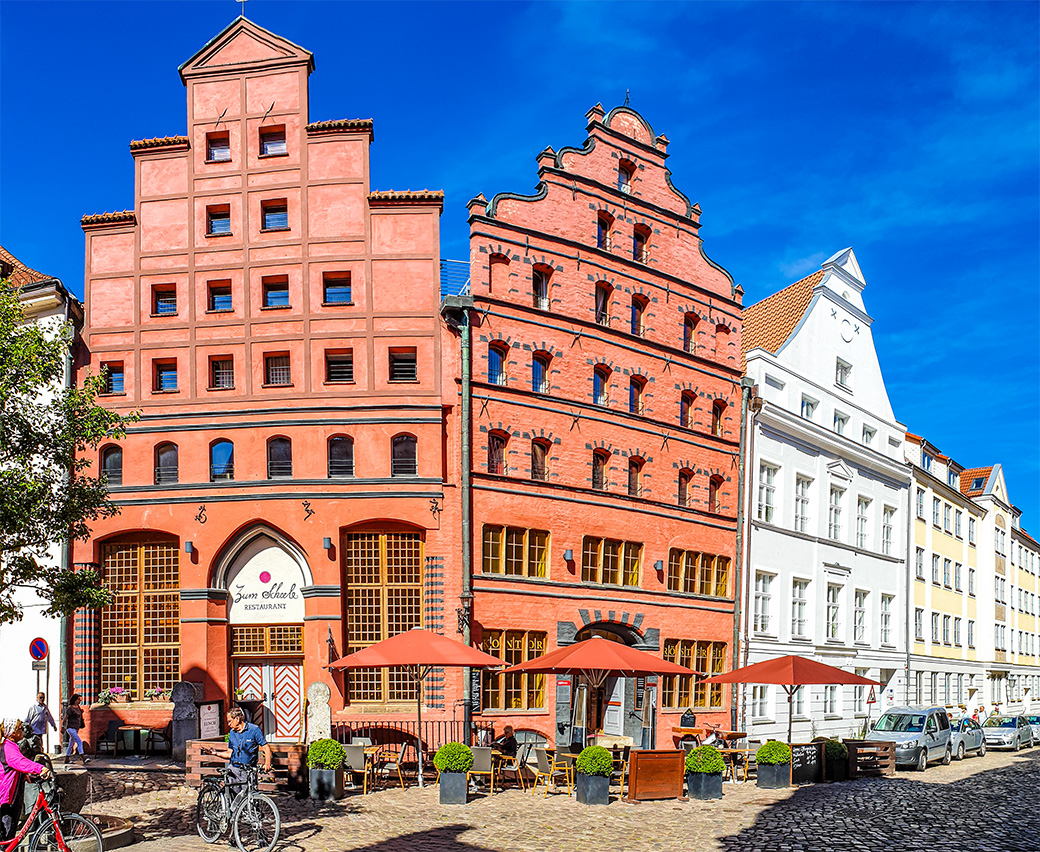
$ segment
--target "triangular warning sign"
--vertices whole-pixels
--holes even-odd
[[[875,688],[871,686],[869,694],[866,701],[867,704],[873,704],[877,701],[876,697]]]

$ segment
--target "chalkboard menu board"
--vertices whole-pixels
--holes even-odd
[[[808,744],[791,744],[792,756],[791,771],[793,784],[806,783],[817,783],[823,780],[822,752],[823,748],[823,743],[810,743]]]

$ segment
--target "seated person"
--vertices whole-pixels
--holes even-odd
[[[502,735],[492,742],[492,747],[506,756],[515,757],[517,753],[519,745],[514,735],[514,728],[510,725],[506,725]]]

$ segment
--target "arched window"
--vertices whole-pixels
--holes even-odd
[[[604,406],[608,404],[608,399],[610,376],[610,369],[604,366],[599,366],[594,369],[593,384],[593,404]]]
[[[649,257],[648,253],[651,231],[647,226],[640,225],[636,225],[633,230],[633,260],[640,263],[647,263]]]
[[[210,481],[225,480],[234,480],[234,450],[233,443],[225,439],[221,439],[212,443],[210,447]]]
[[[645,380],[640,377],[631,377],[629,384],[629,413],[639,415],[643,414],[643,394],[645,386]]]
[[[680,423],[683,428],[690,429],[694,429],[695,405],[695,398],[692,391],[685,391],[681,393],[680,408]]]
[[[506,383],[505,366],[507,358],[507,347],[499,341],[490,345],[488,351],[488,382],[492,384],[505,385]]]
[[[155,449],[154,468],[154,482],[156,485],[178,483],[178,448],[175,443],[160,443]]]
[[[681,507],[689,507],[691,502],[692,480],[692,472],[688,470],[684,470],[679,472],[678,483],[678,505]]]
[[[620,160],[618,167],[618,190],[627,194],[631,192],[633,179],[635,171],[635,165],[629,161],[625,160]]]
[[[725,402],[721,400],[714,400],[712,408],[712,412],[711,431],[713,435],[721,437],[723,432],[723,419],[727,406]]]
[[[352,438],[348,436],[332,436],[328,442],[328,478],[345,477],[354,477],[354,444]]]
[[[547,268],[541,267],[536,267],[532,273],[532,284],[533,306],[538,309],[543,310],[549,310],[549,285],[551,273]]]
[[[504,293],[508,292],[509,260],[505,255],[497,254],[492,254],[489,259],[489,292],[494,293]]]
[[[505,475],[506,471],[505,460],[506,437],[499,433],[490,433],[488,437],[488,474]]]
[[[644,463],[643,459],[636,457],[630,457],[628,464],[628,496],[637,497],[641,495],[642,485],[642,472]]]
[[[598,490],[606,490],[607,486],[607,465],[609,458],[609,453],[603,450],[598,450],[594,452],[592,462],[592,488]]]
[[[280,437],[270,438],[267,444],[267,460],[268,478],[292,478],[292,449],[291,442],[288,438]]]
[[[415,436],[406,434],[395,436],[392,440],[392,461],[391,472],[392,476],[417,476],[417,445]]]
[[[539,440],[533,440],[531,446],[531,479],[539,481],[546,481],[548,475],[549,445],[547,441]]]
[[[633,336],[643,336],[644,330],[644,315],[647,303],[646,299],[640,296],[633,296],[631,302],[630,325],[630,331]]]
[[[695,313],[686,313],[684,317],[683,336],[683,350],[688,353],[695,354],[696,342],[696,334],[699,318]]]
[[[550,389],[549,382],[549,368],[551,361],[551,357],[546,353],[535,353],[532,357],[532,391],[536,393],[548,393]]]
[[[121,448],[117,446],[109,446],[102,450],[101,457],[101,470],[110,486],[118,486],[122,484],[123,467],[122,454]]]
[[[721,498],[722,477],[718,476],[712,476],[709,481],[709,492],[708,511],[714,513],[720,512],[721,508],[720,502]]]
[[[716,326],[715,343],[715,354],[716,358],[723,359],[729,355],[730,333],[730,329],[725,325],[720,324]]]
[[[610,251],[610,235],[614,220],[609,214],[601,212],[597,217],[597,226],[596,247],[605,251]]]
[[[611,290],[610,286],[605,284],[597,284],[595,292],[595,322],[600,325],[609,327],[610,323],[610,312]]]

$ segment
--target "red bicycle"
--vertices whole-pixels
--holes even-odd
[[[78,814],[62,814],[60,808],[60,791],[53,775],[40,781],[40,788],[34,807],[17,834],[9,841],[0,841],[0,852],[14,852],[24,839],[29,836],[28,852],[103,852],[102,837],[99,829],[93,822]]]

